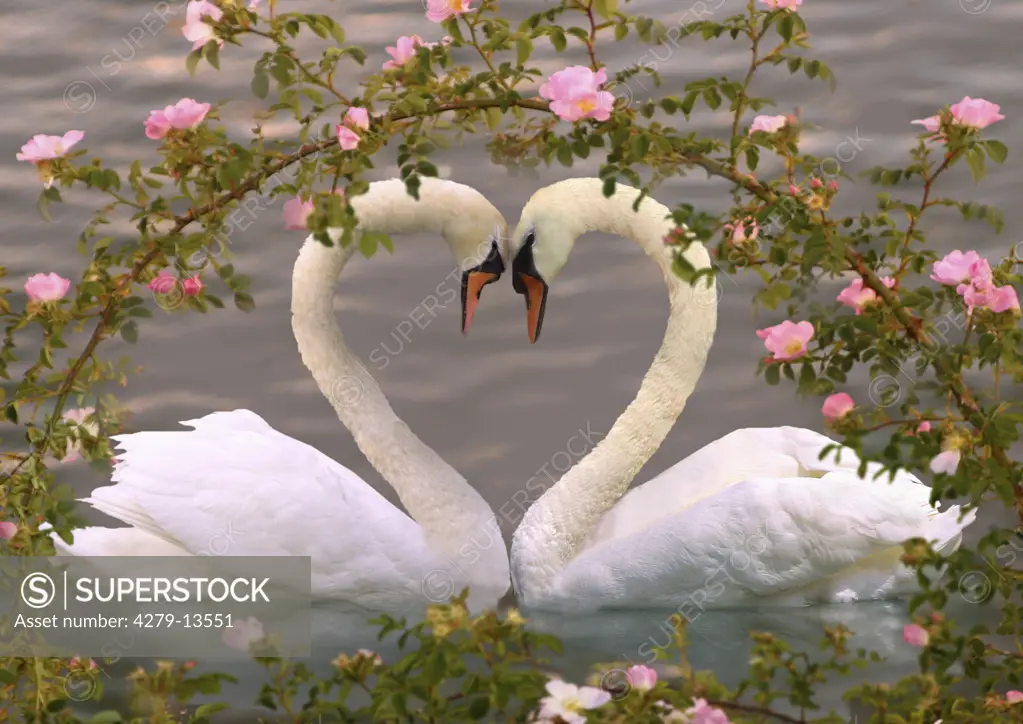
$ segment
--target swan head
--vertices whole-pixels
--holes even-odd
[[[455,224],[458,228],[450,230],[445,236],[456,258],[461,260],[462,275],[461,280],[462,329],[464,335],[468,333],[473,317],[484,287],[499,280],[506,268],[505,262],[507,249],[507,227],[502,217],[494,221],[488,233],[479,223]],[[479,241],[482,233],[487,234],[483,241]]]
[[[530,342],[535,344],[541,331],[549,287],[568,262],[575,241],[585,230],[574,223],[580,214],[586,215],[586,210],[576,205],[584,199],[567,197],[557,193],[564,182],[538,191],[523,210],[521,219],[510,239],[507,254],[511,261],[513,286],[516,292],[525,297]]]

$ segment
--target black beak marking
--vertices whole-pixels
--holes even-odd
[[[498,240],[493,239],[490,251],[486,259],[480,264],[463,272],[461,282],[462,326],[464,330],[467,313],[468,291],[468,283],[470,272],[481,272],[493,274],[495,278],[484,282],[483,287],[499,280],[505,270],[505,265],[498,246]],[[477,296],[477,301],[482,291],[482,286]]]

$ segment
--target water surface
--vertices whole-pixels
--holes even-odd
[[[439,240],[422,235],[397,240],[395,255],[351,262],[335,305],[350,344],[364,359],[387,360],[370,367],[398,414],[500,509],[581,430],[606,431],[635,394],[664,329],[667,307],[658,272],[634,245],[597,234],[580,241],[569,266],[551,291],[542,341],[529,346],[521,301],[506,282],[488,287],[469,338],[462,338],[456,297],[405,339],[394,330],[442,287],[455,288],[449,251]],[[204,101],[239,99],[224,115],[232,132],[243,137],[256,102],[247,91],[253,63],[264,49],[257,43],[224,48],[220,73],[204,65],[192,79],[183,68],[189,44],[180,33],[184,4],[87,0],[57,6],[32,0],[6,0],[0,50],[8,112],[0,118],[0,205],[5,221],[1,259],[15,288],[29,273],[53,271],[76,277],[84,262],[73,250],[78,232],[99,197],[75,192],[45,225],[35,213],[38,183],[33,170],[13,157],[29,135],[83,129],[88,149],[124,171],[133,158],[156,162],[155,143],[144,137],[141,123],[150,111],[188,96]],[[813,54],[830,64],[839,78],[838,90],[774,69],[754,90],[778,100],[778,113],[798,111],[820,128],[806,134],[807,149],[838,160],[844,172],[902,163],[917,128],[909,123],[967,95],[997,101],[1007,117],[991,134],[1012,146],[1023,128],[1023,92],[1018,81],[1021,4],[1005,2],[953,2],[807,0],[803,14],[815,36]],[[133,413],[130,430],[166,429],[215,409],[249,408],[280,430],[312,445],[349,467],[396,502],[395,497],[366,463],[299,361],[289,322],[290,267],[303,235],[282,230],[279,201],[233,238],[237,270],[253,277],[257,310],[247,315],[232,308],[201,316],[156,313],[133,349],[118,340],[105,342],[106,355],[129,354],[145,371],[117,393]],[[762,347],[753,330],[780,321],[781,314],[751,315],[752,279],[723,278],[718,332],[706,371],[674,431],[639,476],[641,483],[708,442],[738,427],[792,425],[820,430],[819,400],[796,400],[790,386],[769,388],[753,376]],[[915,653],[901,644],[902,608],[888,603],[836,608],[705,613],[694,624],[692,662],[730,681],[746,666],[749,630],[768,629],[812,647],[823,623],[844,622],[890,660],[870,674],[887,681],[915,668]],[[1012,244],[1023,210],[1017,202],[1021,164],[1014,153],[978,187],[962,167],[949,174],[940,192],[1002,206],[1008,223],[1003,237],[939,208],[925,225],[936,249],[977,248],[993,255]],[[562,671],[578,678],[594,660],[645,660],[640,647],[660,633],[664,615],[647,612],[565,620],[542,615],[535,624],[567,637]],[[397,35],[417,33],[432,41],[440,37],[417,2],[281,2],[282,9],[330,12],[369,52],[368,68],[378,68]],[[669,93],[709,74],[738,77],[748,65],[748,50],[736,43],[687,41],[679,46],[651,49],[631,41],[611,48],[603,56],[613,71],[635,62],[656,62]],[[438,155],[454,180],[475,185],[513,222],[534,189],[566,177],[596,174],[597,160],[543,170],[534,178],[514,177],[488,163],[481,141],[469,138],[462,147]],[[714,212],[728,205],[726,185],[698,171],[665,184],[656,196],[669,206],[683,200]],[[737,0],[678,3],[656,0],[630,6],[674,24],[690,22],[703,8],[717,20],[745,5]],[[725,134],[726,114],[699,111],[689,125],[702,133]],[[872,203],[870,187],[842,182],[841,203],[855,209]],[[84,493],[105,481],[78,464],[60,473]],[[583,59],[578,51],[561,57],[537,43],[545,72]],[[546,4],[522,0],[509,11],[516,20]],[[999,515],[987,511],[968,536],[974,541]],[[863,377],[847,391],[865,401],[870,381]],[[503,524],[507,538],[520,518],[514,505]],[[984,618],[983,608],[963,605],[961,617]],[[397,174],[381,157],[378,178]],[[112,228],[123,237],[132,232],[123,218]],[[355,68],[343,84],[353,90],[360,74]],[[840,707],[837,686],[828,691],[831,704]]]

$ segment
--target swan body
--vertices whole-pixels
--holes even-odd
[[[712,443],[630,492],[629,484],[669,434],[704,368],[716,326],[717,293],[700,281],[691,286],[672,272],[672,252],[662,241],[673,227],[667,208],[648,197],[633,210],[639,191],[619,185],[611,198],[605,198],[599,179],[571,179],[539,190],[525,207],[509,248],[516,291],[527,297],[527,318],[531,341],[538,339],[549,285],[566,264],[575,240],[587,231],[599,230],[634,239],[661,269],[669,292],[670,316],[664,340],[635,398],[604,439],[531,506],[513,536],[511,550],[512,582],[523,605],[536,609],[587,611],[616,608],[673,607],[683,613],[755,602],[787,606],[891,598],[915,590],[915,574],[899,561],[904,540],[920,535],[945,550],[959,546],[962,530],[975,519],[975,510],[961,518],[958,505],[940,513],[929,503],[930,489],[914,476],[904,472],[875,479],[882,466],[869,463],[865,477],[858,476],[859,458],[847,447],[820,460],[823,448],[838,444],[821,434],[793,427],[740,429]],[[708,269],[711,260],[702,245],[693,242],[683,252],[694,269]]]
[[[509,589],[508,557],[493,510],[463,477],[420,440],[394,413],[376,382],[345,343],[333,315],[333,286],[357,244],[339,248],[340,230],[331,230],[334,247],[326,247],[310,235],[303,246],[293,272],[292,327],[304,363],[367,459],[395,490],[409,515],[401,511],[350,470],[310,446],[276,431],[251,410],[217,412],[184,423],[190,431],[142,432],[114,437],[119,451],[110,486],[97,488],[84,502],[132,527],[122,528],[91,527],[76,531],[71,546],[52,536],[59,554],[90,556],[135,555],[311,556],[313,595],[319,598],[339,600],[376,611],[404,610],[410,602],[442,602],[469,585],[471,606],[493,606]],[[423,179],[418,203],[408,195],[402,181],[373,182],[366,194],[351,199],[362,229],[391,233],[431,231],[444,235],[457,259],[467,261],[463,284],[480,269],[504,270],[500,255],[505,226],[502,215],[476,190],[448,181]],[[477,542],[484,531],[489,537],[486,547]]]

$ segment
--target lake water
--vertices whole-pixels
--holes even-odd
[[[542,341],[528,345],[521,301],[506,282],[488,287],[469,338],[462,338],[457,300],[443,308],[437,318],[403,338],[395,329],[448,277],[453,265],[446,246],[425,236],[397,239],[395,255],[351,262],[336,304],[349,344],[363,357],[401,347],[373,372],[397,412],[422,438],[475,484],[497,510],[582,429],[605,432],[634,395],[662,335],[668,311],[657,270],[629,243],[595,235],[577,245],[571,264],[551,291]],[[142,134],[147,112],[189,96],[204,101],[238,98],[223,115],[233,133],[244,137],[249,116],[259,105],[248,93],[252,65],[264,48],[257,43],[224,47],[219,74],[204,64],[192,79],[183,67],[189,44],[180,33],[185,4],[87,0],[60,5],[29,0],[6,0],[0,50],[8,111],[0,119],[0,205],[5,221],[1,259],[16,289],[30,273],[53,271],[77,278],[83,263],[74,241],[99,197],[73,192],[47,225],[35,213],[39,182],[32,168],[13,159],[31,134],[85,130],[84,147],[124,171],[133,158],[155,163],[155,144]],[[830,64],[839,79],[837,91],[780,70],[766,71],[755,92],[776,98],[779,114],[798,110],[820,128],[806,134],[806,149],[836,160],[852,175],[873,165],[902,165],[917,128],[909,123],[967,95],[999,103],[1006,118],[990,132],[1013,147],[1023,128],[1018,35],[1023,5],[1002,0],[863,1],[807,0],[803,14],[814,36],[814,56]],[[299,361],[289,323],[290,267],[304,235],[283,230],[279,202],[232,240],[237,270],[254,277],[255,312],[226,309],[206,316],[156,313],[133,349],[119,341],[105,342],[107,356],[130,353],[145,372],[117,393],[133,413],[130,430],[165,429],[213,410],[251,408],[276,428],[333,456],[395,500],[355,447]],[[790,386],[770,388],[753,376],[763,349],[753,330],[780,321],[780,314],[751,314],[752,279],[723,277],[718,333],[705,374],[674,431],[637,479],[643,482],[693,451],[737,427],[795,425],[820,430],[819,400],[797,400]],[[773,630],[811,648],[820,637],[822,624],[844,622],[889,660],[866,675],[889,681],[915,667],[916,652],[901,644],[902,607],[891,603],[819,609],[707,612],[694,621],[692,663],[731,681],[747,666],[749,631]],[[936,249],[975,248],[994,256],[1018,240],[1020,161],[1017,149],[977,187],[962,167],[943,180],[940,193],[1001,206],[1008,222],[1003,236],[938,209],[925,224]],[[662,615],[645,612],[580,618],[538,617],[533,624],[566,637],[566,656],[554,666],[577,680],[592,662],[610,659],[642,661],[650,637],[663,641]],[[367,69],[379,68],[396,36],[417,33],[431,41],[441,37],[416,2],[279,2],[283,10],[330,12],[369,53]],[[672,48],[646,48],[633,41],[608,48],[602,56],[613,71],[638,62],[656,62],[669,93],[707,75],[739,77],[748,65],[748,51],[741,43],[691,41]],[[473,185],[490,198],[514,225],[520,208],[537,187],[571,176],[596,175],[598,161],[542,170],[535,178],[514,177],[489,164],[480,139],[468,139],[463,147],[437,155],[455,180]],[[713,212],[727,207],[726,185],[696,172],[663,185],[656,196],[669,206],[683,200]],[[719,20],[744,6],[739,0],[706,0],[693,5],[659,0],[626,6],[676,25],[699,15]],[[870,186],[842,181],[841,203],[851,209],[872,207]],[[84,493],[104,480],[77,464],[59,472]],[[725,114],[700,111],[692,117],[691,129],[724,134]],[[583,57],[557,56],[543,42],[537,44],[541,68],[549,73]],[[968,536],[975,541],[1002,513],[986,510]],[[509,12],[518,20],[546,3],[521,1]],[[958,615],[971,620],[987,616],[981,607],[957,603]],[[857,399],[867,399],[870,380],[862,377],[847,390]],[[827,704],[845,712],[837,685],[828,689]],[[377,178],[397,175],[393,162],[380,158]],[[234,691],[232,701],[253,701],[255,681],[248,692]],[[132,228],[122,219],[112,229],[127,238]],[[342,83],[350,91],[360,79],[355,69]],[[517,514],[504,522],[507,538],[519,520]]]

